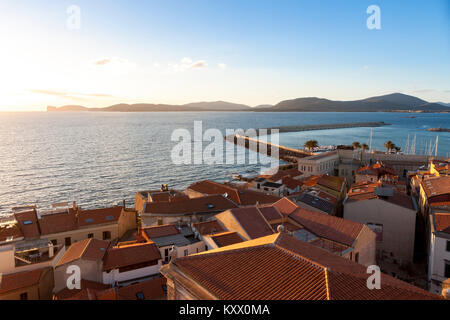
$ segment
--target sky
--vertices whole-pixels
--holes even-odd
[[[287,99],[314,96],[337,100],[353,100],[395,92],[410,94],[431,102],[450,102],[450,0],[400,0],[396,1],[334,0],[325,1],[301,0],[151,0],[145,1],[93,0],[1,0],[0,5],[0,111],[44,111],[47,106],[76,105],[103,107],[118,103],[156,103],[179,104],[192,102],[221,100],[251,105],[274,104]],[[380,8],[380,29],[369,29],[366,22],[373,14],[366,11],[372,4]]]

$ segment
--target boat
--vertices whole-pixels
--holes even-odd
[[[427,129],[427,131],[438,132],[450,132],[450,129],[446,128],[441,128],[441,126],[437,127],[439,128],[431,128]]]

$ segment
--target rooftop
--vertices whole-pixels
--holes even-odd
[[[178,258],[163,268],[162,273],[169,277],[178,275],[174,268],[180,269],[183,273],[218,299],[232,300],[340,300],[365,299],[369,300],[420,299],[438,299],[440,297],[406,283],[383,274],[381,280],[383,284],[379,290],[371,290],[367,288],[367,272],[366,267],[344,258],[337,256],[283,233],[276,234],[182,258]]]
[[[183,200],[176,202],[167,202],[147,203],[145,207],[144,214],[184,215],[200,213],[213,213],[237,207],[237,205],[228,199],[221,195],[211,195],[207,196]]]
[[[202,235],[206,235],[215,233],[219,233],[225,231],[222,227],[217,221],[218,220],[209,220],[211,221],[207,221],[196,223],[194,223],[193,226],[197,231],[198,233]]]
[[[230,232],[226,231],[228,232],[217,233],[219,234],[210,235],[211,239],[213,239],[215,243],[216,243],[218,247],[222,247],[238,243],[243,242],[243,239],[235,232]]]
[[[81,259],[96,261],[102,261],[110,245],[110,241],[105,241],[92,238],[73,243],[67,250],[64,254],[59,261],[56,266],[59,266]]]
[[[113,247],[108,249],[104,258],[103,263],[103,270],[108,271],[114,269],[157,260],[161,259],[160,252],[154,243],[145,243],[143,244],[135,244],[127,246],[119,247]]]

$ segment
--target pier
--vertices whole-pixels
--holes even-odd
[[[281,160],[292,163],[295,163],[297,158],[302,158],[314,155],[314,153],[302,150],[290,148],[271,143],[266,141],[260,140],[246,136],[235,134],[237,135],[225,137],[225,140],[240,146],[244,147],[253,151],[258,152],[270,156],[274,156],[272,150],[278,149],[278,158]]]
[[[322,130],[337,129],[346,128],[369,127],[377,127],[384,126],[389,124],[382,121],[380,122],[361,122],[333,124],[322,124],[310,125],[300,126],[296,125],[290,126],[284,126],[269,128],[268,130],[278,129],[280,133],[285,132],[296,132],[305,131]]]

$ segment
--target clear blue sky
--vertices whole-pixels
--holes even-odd
[[[394,92],[401,92],[421,97],[426,100],[450,102],[450,0],[411,1],[375,1],[353,0],[308,1],[202,0],[121,1],[105,0],[47,0],[2,0],[0,4],[0,70],[0,110],[43,110],[48,105],[77,104],[100,107],[119,102],[183,103],[206,100],[224,100],[252,105],[277,103],[281,100],[306,96],[316,96],[339,100],[354,99]],[[366,27],[367,7],[374,4],[381,8],[381,30],[370,30]],[[80,30],[70,30],[66,24],[69,15],[66,11],[71,4],[81,8]]]

